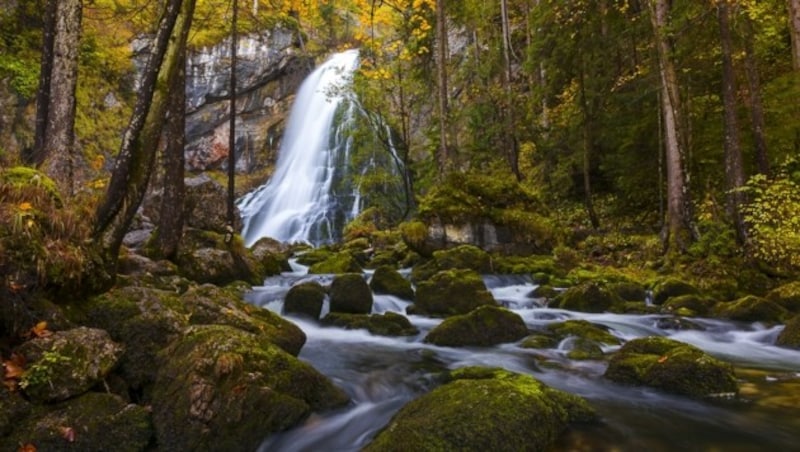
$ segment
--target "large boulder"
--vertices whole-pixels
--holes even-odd
[[[258,261],[244,245],[240,236],[233,236],[231,240],[226,241],[226,234],[206,230],[186,229],[182,237],[176,262],[181,276],[199,283],[209,283],[221,286],[237,281],[245,281],[254,285],[262,284],[267,272],[262,263]]]
[[[455,269],[442,271],[429,279],[418,284],[415,299],[415,304],[409,308],[409,313],[444,317],[454,315],[465,314],[480,306],[497,306],[496,302],[479,274],[472,270]]]
[[[366,329],[372,334],[384,336],[412,336],[418,334],[419,330],[411,324],[407,318],[399,314],[391,312],[386,312],[382,314],[351,314],[332,312],[322,319],[321,324],[347,329]]]
[[[407,300],[413,300],[414,296],[414,291],[410,282],[405,278],[396,270],[392,267],[388,266],[379,266],[374,272],[369,284],[375,294],[386,294],[395,296]]]
[[[435,345],[446,346],[488,346],[520,340],[528,335],[528,330],[522,318],[518,315],[504,308],[493,306],[481,306],[466,314],[449,317],[429,332],[424,341]]]
[[[436,251],[432,253],[434,258],[423,264],[415,266],[412,271],[411,279],[418,282],[429,278],[441,270],[456,269],[470,269],[482,274],[493,272],[492,260],[490,255],[485,251],[473,245],[461,245],[454,248]]]
[[[658,282],[653,289],[653,303],[656,305],[661,305],[666,302],[669,298],[683,295],[696,294],[700,293],[698,289],[692,285],[684,281],[674,278],[667,278]]]
[[[309,268],[308,273],[313,274],[332,274],[355,273],[361,272],[362,268],[355,257],[349,252],[344,251],[337,253],[331,254],[326,258],[313,264]]]
[[[754,322],[782,322],[789,313],[786,309],[774,302],[767,299],[751,295],[733,301],[717,303],[713,309],[713,314],[718,317],[739,321]]]
[[[785,325],[783,330],[781,331],[776,340],[776,345],[783,347],[800,349],[800,315],[798,315],[789,320]]]
[[[338,407],[348,402],[347,396],[316,370],[257,335],[224,325],[191,326],[183,336],[174,342],[160,354],[158,373],[152,396],[153,418],[157,433],[157,446],[162,450],[198,451],[203,450],[254,450],[267,435],[292,427],[307,417],[311,412]]]
[[[469,367],[452,371],[449,376],[450,381],[404,406],[366,448],[365,452],[384,452],[472,450],[500,451],[505,450],[547,450],[571,423],[596,421],[595,411],[582,398],[549,387],[530,376],[499,369]]]
[[[41,402],[52,402],[64,400],[86,392],[93,386],[103,380],[117,364],[124,350],[123,346],[113,341],[106,331],[87,327],[80,327],[69,330],[57,332],[45,337],[36,338],[24,343],[17,349],[17,353],[23,357],[27,365],[18,385],[31,400]]]
[[[653,387],[672,393],[698,398],[725,395],[738,392],[737,382],[731,365],[714,358],[694,346],[662,337],[646,337],[629,341],[613,356],[604,375],[608,379],[622,384]]]
[[[367,283],[362,275],[357,273],[349,273],[336,276],[330,287],[330,311],[335,312],[357,314],[368,314],[372,312],[373,298],[372,293]]]
[[[556,298],[559,308],[569,310],[581,312],[600,313],[610,310],[616,304],[622,304],[622,299],[604,286],[594,282],[587,282],[582,284],[568,289]]]
[[[91,392],[54,405],[36,407],[30,416],[16,419],[11,434],[0,439],[0,449],[5,450],[78,451],[106,451],[137,452],[149,449],[154,435],[150,412],[147,408],[125,402],[122,398],[112,394]],[[24,445],[31,445],[35,449],[25,449]]]
[[[796,281],[782,285],[776,288],[767,293],[766,298],[778,304],[793,313],[800,313],[800,281]]]
[[[666,300],[661,306],[661,311],[667,313],[688,316],[707,315],[716,302],[712,299],[698,294],[687,294],[685,295],[673,296]]]
[[[290,288],[285,297],[282,312],[285,314],[295,314],[308,317],[314,320],[319,319],[326,294],[325,287],[314,281],[308,281],[296,285]]]

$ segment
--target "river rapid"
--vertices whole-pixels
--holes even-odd
[[[736,398],[701,401],[666,394],[650,388],[621,386],[602,378],[608,363],[602,360],[573,361],[566,357],[569,338],[552,349],[525,349],[514,343],[485,348],[471,347],[459,348],[441,347],[423,343],[423,338],[441,319],[407,316],[420,331],[417,336],[392,338],[372,335],[364,330],[349,330],[322,326],[301,318],[287,317],[306,332],[307,342],[299,356],[331,379],[351,396],[352,402],[344,409],[313,415],[305,423],[289,431],[269,437],[258,450],[262,452],[296,451],[356,451],[364,447],[404,404],[437,386],[437,376],[447,370],[474,365],[498,367],[531,375],[553,387],[582,396],[599,412],[601,424],[572,429],[559,440],[552,450],[625,451],[800,451],[800,351],[771,346],[782,327],[699,318],[689,319],[698,329],[685,329],[670,315],[591,314],[548,308],[540,300],[528,296],[536,286],[524,277],[487,275],[483,279],[497,301],[521,316],[532,331],[551,323],[577,318],[605,326],[616,336],[624,340],[657,334],[694,345],[715,356],[735,365],[741,393]],[[294,271],[270,278],[246,295],[246,301],[280,313],[285,292],[298,281],[313,279],[328,285],[333,275],[306,275],[306,268],[293,263]],[[373,313],[393,311],[404,315],[409,302],[391,296],[375,295]],[[606,357],[620,346],[604,347]]]

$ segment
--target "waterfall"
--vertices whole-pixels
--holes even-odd
[[[238,204],[244,223],[243,235],[246,245],[250,246],[262,237],[271,237],[284,242],[307,242],[316,245],[334,241],[345,222],[358,213],[360,196],[355,188],[347,185],[348,157],[351,141],[345,127],[354,113],[352,103],[346,102],[341,87],[346,84],[358,65],[358,50],[349,50],[332,56],[302,83],[291,111],[279,154],[276,170],[268,182],[240,199]]]

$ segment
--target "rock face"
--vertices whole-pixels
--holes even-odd
[[[570,423],[595,421],[595,412],[582,398],[548,387],[532,377],[497,369],[471,367],[454,370],[449,377],[451,381],[406,405],[395,415],[391,421],[364,450],[368,452],[442,451],[459,450],[490,451],[509,450],[547,450]]]
[[[111,339],[106,331],[92,328],[81,327],[55,333],[47,337],[37,338],[23,344],[18,350],[28,364],[27,368],[20,381],[20,387],[31,400],[39,402],[51,402],[63,400],[85,392],[106,377],[118,362],[125,348]]]
[[[481,306],[464,315],[459,315],[448,318],[429,332],[424,342],[445,346],[489,346],[519,340],[527,336],[528,332],[524,322],[520,316],[506,309],[495,306]]]
[[[694,346],[662,337],[647,337],[633,340],[624,345],[612,358],[604,376],[612,380],[623,384],[651,386],[672,393],[698,398],[739,392],[732,366],[710,356]]]
[[[493,306],[497,304],[493,297],[486,287],[479,274],[471,270],[449,270],[439,272],[428,280],[419,283],[416,291],[415,304],[409,308],[411,313],[444,317],[452,315],[465,314],[478,307],[486,305]]]
[[[268,434],[286,429],[308,416],[312,411],[340,406],[348,402],[348,397],[325,377],[309,366],[256,335],[226,325],[201,325],[187,329],[184,335],[161,353],[159,369],[153,391],[153,416],[159,447],[165,450],[199,451],[204,450],[254,450]]]
[[[236,155],[238,171],[248,171],[257,165],[265,163],[263,155],[273,159],[278,150],[284,122],[294,94],[302,81],[313,70],[314,60],[299,55],[296,36],[288,29],[276,28],[259,34],[241,37],[238,44],[237,93]],[[187,65],[187,136],[186,157],[187,167],[192,170],[206,170],[220,167],[228,156],[229,116],[229,80],[230,42],[223,42],[213,47],[206,48],[189,55]]]

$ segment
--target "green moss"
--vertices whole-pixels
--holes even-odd
[[[794,313],[800,312],[800,281],[794,281],[771,290],[766,296],[766,298],[782,306],[786,309]]]
[[[368,314],[372,311],[373,301],[373,296],[371,291],[362,274],[358,273],[349,273],[339,275],[333,279],[330,289],[330,308],[331,312],[336,312],[358,314]]]
[[[587,282],[575,287],[570,288],[556,298],[559,308],[564,309],[582,312],[594,312],[596,313],[608,311],[615,305],[621,304],[622,300],[615,294],[609,291],[605,286],[592,282]]]
[[[653,303],[657,305],[661,305],[666,302],[669,298],[682,295],[699,294],[699,290],[692,285],[684,281],[674,278],[666,278],[657,283],[653,289]]]
[[[369,284],[374,293],[379,294],[386,294],[393,295],[406,300],[414,300],[414,291],[410,282],[392,267],[386,266],[382,266],[375,269]]]
[[[374,314],[370,315],[362,314],[351,314],[331,312],[320,322],[323,324],[348,329],[366,329],[372,334],[384,336],[412,336],[418,334],[419,330],[411,324],[407,318],[399,314],[391,312],[387,312],[383,314]]]
[[[436,316],[446,316],[466,313],[480,306],[487,305],[496,305],[496,302],[486,287],[480,275],[472,270],[458,270],[448,270],[439,272],[429,279],[418,284],[413,309],[414,313],[426,314]]]
[[[449,382],[403,407],[364,451],[409,451],[492,450],[545,450],[573,422],[588,422],[596,419],[595,413],[583,399],[548,387],[532,377],[498,369],[465,368],[452,371],[448,376]]]
[[[708,355],[699,349],[690,345],[662,337],[647,337],[633,340],[625,344],[612,358],[604,376],[614,381],[625,384],[650,386],[669,392],[697,398],[736,393],[738,388],[732,366]]]
[[[684,315],[688,314],[695,315],[706,315],[716,302],[714,300],[697,294],[689,294],[670,297],[661,307],[662,312],[673,313],[680,315]]]
[[[800,348],[800,316],[795,316],[787,322],[784,328],[776,339],[776,345],[789,348]]]
[[[569,320],[564,322],[554,323],[548,325],[547,330],[558,338],[563,339],[570,336],[574,336],[580,338],[601,343],[615,345],[620,343],[619,339],[608,332],[607,328],[596,325],[584,320]]]
[[[62,200],[58,189],[54,181],[45,174],[33,168],[19,166],[6,169],[0,172],[0,184],[9,185],[17,189],[23,189],[26,187],[38,187],[45,191],[56,204],[58,206],[62,206]]]
[[[789,314],[786,309],[774,302],[767,299],[755,296],[747,296],[731,302],[721,302],[714,306],[713,311],[716,316],[733,320],[752,322],[782,322]]]
[[[318,283],[313,281],[309,281],[294,286],[288,291],[284,300],[283,311],[284,314],[300,314],[311,318],[315,320],[319,318],[326,293],[324,288]]]
[[[527,337],[520,343],[520,347],[525,348],[532,348],[536,349],[553,348],[558,344],[558,340],[554,337],[549,335],[535,334]]]
[[[331,255],[323,260],[311,265],[308,271],[311,274],[336,274],[362,272],[361,266],[350,252],[341,252]]]
[[[442,346],[489,346],[509,342],[513,342],[524,338],[528,333],[527,327],[520,316],[506,309],[494,306],[481,306],[466,314],[449,317],[429,332],[423,341]]]

